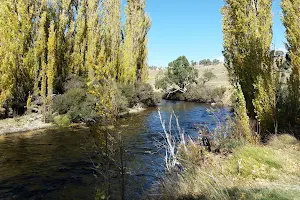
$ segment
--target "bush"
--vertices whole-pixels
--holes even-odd
[[[54,124],[58,126],[64,127],[65,126],[69,126],[71,122],[70,117],[69,115],[57,115],[59,116],[55,116],[54,119]]]
[[[137,98],[139,103],[143,103],[146,107],[150,107],[155,105],[157,103],[155,97],[153,89],[151,85],[147,83],[139,83],[141,84],[137,84],[136,88],[136,92]]]
[[[68,114],[70,118],[71,122],[85,122],[91,120],[93,120],[97,118],[96,107],[96,99],[90,94],[88,94],[84,84],[78,79],[72,79],[66,83],[65,87],[66,91],[65,93],[61,95],[57,95],[53,100],[53,111],[58,113],[59,115],[63,115]]]
[[[125,106],[133,107],[138,104],[141,103],[146,107],[150,107],[156,105],[159,101],[160,97],[159,97],[158,93],[154,93],[153,89],[151,85],[147,83],[140,83],[135,85],[119,85],[119,90],[121,91],[119,95],[120,98],[124,107]]]
[[[216,103],[220,104],[224,103],[222,101],[225,93],[227,89],[225,87],[209,88],[201,84],[197,84],[199,85],[194,85],[190,86],[185,94],[183,94],[186,101],[198,102],[203,103]]]
[[[124,94],[123,94],[121,89],[120,88],[116,88],[116,95],[115,93],[116,97],[116,106],[115,104],[118,113],[126,112],[128,109],[129,105],[128,100]],[[126,92],[128,93],[127,95],[131,94],[129,90],[129,88],[127,88]]]

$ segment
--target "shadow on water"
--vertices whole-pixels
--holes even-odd
[[[89,175],[93,173],[91,163],[86,154],[81,147],[84,146],[89,147],[85,135],[89,134],[86,129],[65,129],[63,130],[49,130],[41,132],[30,138],[25,138],[21,135],[6,136],[5,140],[2,140],[0,144],[0,199],[92,199],[94,194],[94,188],[90,186],[95,184],[94,177]]]
[[[155,143],[162,140],[160,134],[162,130],[156,108],[152,108],[141,113],[117,120],[116,130],[108,131],[96,126],[89,129],[85,128],[70,128],[58,130],[35,131],[33,135],[29,133],[3,136],[0,137],[0,199],[95,199],[95,194],[110,196],[110,199],[141,199],[147,190],[151,188],[152,184],[159,179],[164,172],[164,151],[158,151]],[[192,136],[197,136],[195,125],[200,122],[209,124],[214,129],[215,123],[212,117],[207,111],[209,105],[194,103],[170,101],[165,101],[159,106],[163,116],[167,121],[173,109],[179,118],[181,127],[185,129],[186,133]],[[224,108],[222,112],[227,113],[228,109]]]

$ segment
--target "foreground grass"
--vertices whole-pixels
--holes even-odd
[[[236,148],[233,153],[227,156],[210,154],[202,151],[197,146],[193,145],[186,151],[180,154],[181,163],[183,163],[185,170],[181,173],[173,173],[169,175],[161,182],[160,182],[156,191],[159,191],[160,199],[241,199],[270,199],[274,200],[295,199],[300,199],[300,143],[293,137],[289,135],[281,135],[270,140],[268,144],[264,146],[255,146],[247,145]]]

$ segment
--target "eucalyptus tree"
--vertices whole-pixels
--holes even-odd
[[[184,94],[187,90],[188,86],[192,84],[197,82],[198,75],[198,71],[194,67],[190,66],[189,62],[185,56],[180,56],[175,60],[169,63],[167,71],[163,74],[158,77],[156,77],[155,87],[159,89],[163,89],[167,94],[168,92],[168,96],[173,93],[179,92]]]

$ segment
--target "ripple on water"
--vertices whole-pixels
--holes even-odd
[[[33,131],[25,133],[0,136],[0,199],[94,199],[95,191],[104,183],[95,178],[92,160],[97,160],[97,152],[93,147],[93,139],[88,129],[68,128],[69,129],[38,131]],[[143,194],[164,173],[164,150],[157,150],[156,143],[164,140],[160,134],[162,130],[159,118],[158,119],[157,108],[153,108],[141,113],[124,118],[118,121],[125,151],[124,159],[126,167],[125,184],[126,199],[139,199]],[[201,122],[209,124],[212,129],[215,125],[210,114],[206,110],[210,107],[207,105],[183,102],[166,101],[159,106],[161,110],[163,118],[168,122],[170,113],[173,109],[179,119],[180,124],[187,134],[193,136],[198,135],[195,125]],[[111,168],[115,170],[115,174],[112,178],[112,184],[113,191],[112,199],[120,199],[121,195],[120,178],[118,168]],[[176,124],[172,126],[176,131]]]

